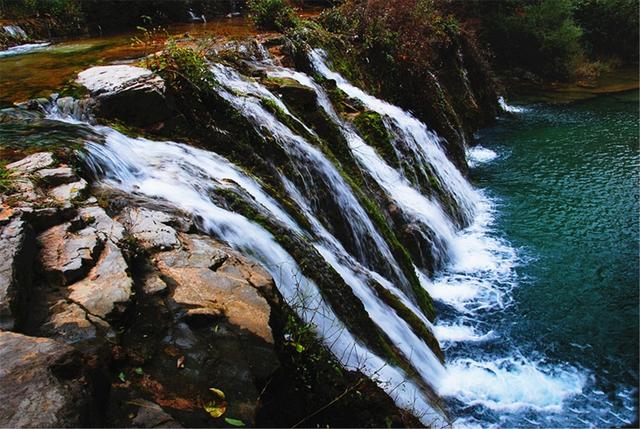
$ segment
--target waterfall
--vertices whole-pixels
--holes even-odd
[[[330,68],[321,50],[310,52],[311,64],[322,77],[334,80],[340,89],[380,115],[393,138],[394,150],[411,153],[411,162],[427,177],[431,172],[464,215],[462,224],[448,215],[439,199],[424,193],[401,168],[393,168],[361,136],[351,122],[336,111],[322,85],[308,75],[264,61],[254,64],[270,76],[290,78],[315,91],[319,106],[338,127],[359,169],[376,183],[386,196],[432,240],[430,250],[442,268],[431,279],[416,266],[415,273],[422,285],[442,308],[440,320],[432,324],[419,308],[406,275],[386,240],[338,165],[322,150],[318,134],[288,109],[286,104],[260,83],[227,66],[211,64],[218,94],[255,128],[269,148],[285,154],[275,167],[276,180],[301,217],[294,217],[249,169],[214,153],[173,142],[128,137],[108,127],[88,125],[100,138],[86,141],[84,160],[104,186],[163,200],[194,216],[203,230],[263,264],[272,275],[280,292],[306,322],[314,325],[321,339],[347,369],[358,369],[379,382],[399,406],[413,410],[426,425],[447,424],[440,405],[433,401],[433,392],[447,399],[454,410],[479,415],[489,412],[526,409],[557,410],[568,396],[581,393],[585,377],[573,367],[550,368],[543,362],[524,356],[483,319],[510,305],[510,289],[516,286],[514,268],[518,262],[517,252],[493,233],[494,203],[482,190],[475,190],[448,159],[437,136],[410,113],[370,95],[356,87]],[[306,241],[340,277],[362,304],[368,316],[408,364],[404,370],[375,354],[362,340],[370,333],[352,331],[331,304],[323,299],[319,284],[302,274],[301,263],[294,258],[266,228],[221,203],[213,196],[220,190],[234,190],[243,196],[258,212],[281,225],[287,233]],[[379,287],[392,296],[447,348],[447,366],[443,366],[425,340],[415,333],[410,321],[379,295]],[[498,155],[472,147],[467,154],[474,163],[489,162]],[[52,111],[50,118],[79,123]],[[269,109],[266,105],[274,105],[283,116]],[[473,417],[464,423],[478,423]]]
[[[16,25],[6,25],[4,26],[3,27],[3,31],[10,37],[17,40],[26,40],[29,38],[28,37],[26,33],[20,26]]]

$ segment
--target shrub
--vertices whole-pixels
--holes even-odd
[[[145,58],[144,65],[164,78],[171,87],[180,92],[184,84],[190,84],[201,90],[208,89],[216,83],[208,66],[203,52],[186,46],[180,46],[173,39],[169,39],[167,42],[163,51]]]
[[[248,0],[248,6],[252,20],[258,28],[268,30],[275,30],[283,32],[289,29],[296,27],[298,23],[298,18],[293,10],[285,0]]]
[[[576,0],[576,8],[574,13],[575,21],[583,28],[583,40],[585,47],[591,56],[610,58],[616,56],[625,61],[632,62],[638,62],[639,18],[639,5],[637,0]]]
[[[499,65],[509,67],[520,67],[546,78],[565,79],[571,76],[582,54],[580,42],[582,32],[573,19],[573,4],[571,0],[540,0],[527,4],[520,2],[509,2],[503,8],[499,8],[494,12],[490,11],[484,22],[484,34],[495,55]]]

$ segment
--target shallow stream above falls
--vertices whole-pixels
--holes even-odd
[[[54,115],[34,122],[0,122],[0,147],[15,149],[35,144],[86,144],[87,161],[105,185],[154,198],[162,198],[200,218],[205,230],[261,261],[271,272],[284,296],[294,301],[302,284],[321,315],[301,315],[317,325],[327,343],[346,366],[358,367],[368,359],[370,375],[380,379],[397,403],[419,413],[428,411],[428,396],[421,396],[424,381],[444,398],[454,423],[461,426],[546,427],[626,426],[637,422],[638,348],[638,139],[638,91],[602,96],[573,104],[506,106],[512,113],[500,118],[496,126],[478,133],[480,145],[469,150],[470,176],[468,182],[445,157],[435,135],[409,113],[371,97],[331,71],[319,56],[313,64],[318,72],[336,80],[341,89],[384,117],[390,132],[412,149],[411,156],[429,165],[444,188],[462,209],[469,226],[463,229],[446,215],[436,198],[422,194],[399,170],[392,168],[345,123],[341,123],[321,88],[310,76],[265,64],[271,75],[290,77],[314,89],[328,114],[341,129],[357,162],[400,208],[434,236],[432,252],[441,254],[444,267],[431,279],[419,271],[421,283],[435,300],[438,317],[432,326],[412,300],[404,278],[379,260],[394,261],[368,214],[358,205],[357,198],[327,156],[262,107],[261,98],[280,100],[263,87],[226,68],[212,68],[222,86],[221,93],[242,114],[278,141],[304,179],[297,183],[282,175],[282,184],[310,226],[305,231],[262,186],[262,182],[221,156],[174,142],[160,142],[128,137],[106,127],[94,127]],[[214,190],[237,188],[250,195],[259,207],[294,233],[304,236],[345,281],[376,324],[411,363],[421,380],[398,387],[405,374],[376,355],[361,340],[368,332],[352,332],[340,323],[330,305],[318,298],[315,282],[300,276],[296,262],[265,228],[211,199]],[[49,63],[60,64],[59,55],[81,58],[62,46],[0,59],[0,100],[4,102],[23,96],[47,94],[43,73]],[[371,290],[369,280],[378,281],[434,331],[447,356],[444,366],[396,313]],[[333,230],[313,200],[313,190],[326,186],[353,232],[345,238]],[[111,57],[87,47],[87,57],[72,64],[81,68],[99,58],[109,61],[123,56],[117,49]],[[22,73],[38,79],[27,91],[1,78]],[[59,85],[74,74],[67,67],[48,86]],[[33,75],[29,61],[43,68]],[[430,424],[434,416],[425,413],[423,421]]]

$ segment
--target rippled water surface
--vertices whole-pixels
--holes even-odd
[[[638,247],[639,198],[638,189],[638,92],[632,91],[559,106],[533,105],[520,109],[480,135],[481,148],[472,153],[472,179],[496,204],[492,228],[517,250],[519,261],[515,267],[515,278],[500,286],[512,302],[498,311],[475,311],[469,317],[492,328],[494,338],[471,348],[468,343],[448,347],[451,360],[461,362],[468,356],[486,355],[493,365],[511,367],[508,374],[514,378],[508,392],[484,392],[485,396],[459,404],[459,412],[475,422],[489,422],[509,426],[621,426],[637,424],[638,348],[638,286],[639,282]],[[517,368],[522,359],[539,369],[519,378],[514,376],[528,367]],[[529,382],[522,397],[511,398],[525,379]],[[478,376],[490,378],[491,369],[484,368]],[[538,390],[546,399],[535,397]]]

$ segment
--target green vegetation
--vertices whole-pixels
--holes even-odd
[[[175,90],[179,91],[183,89],[185,84],[189,84],[194,86],[199,89],[212,88],[216,83],[206,63],[204,52],[190,47],[178,45],[176,41],[170,38],[167,42],[162,52],[146,57],[143,61],[144,66],[157,73],[167,81]]]
[[[268,30],[274,30],[283,32],[297,26],[299,21],[294,11],[285,0],[248,0],[248,6],[252,20],[257,28]]]
[[[14,179],[10,176],[11,171],[6,168],[7,161],[0,161],[0,194],[5,194],[10,192],[13,190],[13,186]]]
[[[393,147],[390,136],[383,122],[382,118],[377,112],[369,111],[365,111],[355,116],[354,123],[361,135],[370,146],[374,147],[385,160],[395,167],[399,167],[400,163]]]

